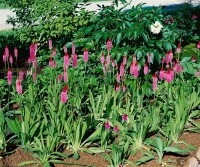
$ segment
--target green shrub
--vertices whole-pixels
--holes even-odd
[[[106,7],[101,6],[100,11],[95,18],[91,19],[88,26],[81,28],[76,34],[75,32],[74,38],[81,44],[86,42],[88,46],[92,49],[97,52],[102,49],[101,47],[110,36],[114,46],[116,46],[113,50],[113,54],[112,58],[115,58],[120,59],[119,53],[122,57],[125,53],[130,55],[137,54],[137,59],[144,63],[149,52],[152,56],[152,60],[157,60],[158,63],[160,63],[161,59],[165,54],[166,52],[171,50],[176,47],[176,41],[178,41],[180,37],[179,31],[170,25],[164,25],[163,21],[164,16],[160,8],[143,8],[143,4],[140,4],[128,10],[124,10],[124,7],[119,9],[115,9],[114,5]],[[159,33],[155,34],[151,31],[151,25],[155,23],[157,20],[163,27]]]
[[[55,0],[47,1],[49,0],[31,0],[29,1],[19,0],[14,3],[13,0],[5,0],[5,3],[9,5],[13,10],[16,14],[15,18],[10,17],[7,21],[16,27],[14,28],[21,27],[18,31],[20,41],[28,43],[36,42],[40,42],[42,44],[50,38],[54,38],[58,39],[59,37],[59,42],[65,41],[69,40],[73,32],[77,30],[78,28],[87,24],[90,17],[92,15],[80,9],[82,8],[77,6],[79,4],[74,0],[68,0],[70,1],[62,0],[59,1]]]

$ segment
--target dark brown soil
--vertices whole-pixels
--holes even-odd
[[[72,166],[76,167],[80,167],[83,165],[93,166],[100,167],[104,167],[108,165],[109,165],[105,160],[102,154],[97,154],[93,155],[81,152],[80,153],[80,159],[76,161],[73,157],[65,159],[64,162],[68,162],[76,164],[83,164],[81,165],[74,165],[60,164],[56,164],[55,167],[68,167]],[[14,153],[1,159],[0,160],[0,167],[17,167],[18,164],[25,161],[34,160],[34,159],[31,155],[31,153],[24,153],[23,149],[18,148]],[[187,159],[193,155],[195,151],[191,151],[188,156],[169,155],[165,155],[163,161],[164,162],[163,166],[166,166],[181,167],[186,163]],[[193,146],[200,147],[200,134],[194,133],[187,133],[189,132],[185,133],[180,137],[180,141],[183,141]],[[140,165],[140,167],[161,167],[161,165],[158,165],[157,160],[153,160],[145,164]],[[142,157],[143,157],[142,153],[138,151],[134,156],[132,155],[129,157],[129,161],[134,162]],[[68,150],[63,153],[67,154],[71,153]],[[185,146],[181,144],[181,148],[185,148]],[[31,167],[34,165],[27,165],[27,167]],[[131,167],[131,165],[128,165],[128,167]]]
[[[31,154],[32,153],[24,153],[23,149],[18,148],[14,153],[8,156],[7,156],[0,160],[0,167],[17,167],[18,165],[19,164],[26,161],[34,160],[34,159]],[[31,167],[31,165],[26,165],[26,167]]]

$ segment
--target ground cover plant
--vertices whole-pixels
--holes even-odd
[[[87,39],[77,37],[78,31],[73,34],[75,41],[68,41],[60,48],[61,43],[54,42],[54,35],[46,41],[31,41],[26,62],[27,68],[20,68],[12,64],[18,61],[20,56],[20,48],[12,46],[5,46],[2,58],[3,62],[3,74],[0,81],[0,152],[2,157],[9,152],[9,144],[21,148],[26,152],[31,152],[35,160],[23,162],[19,165],[44,166],[49,167],[57,164],[74,165],[67,161],[71,156],[78,161],[82,152],[89,154],[97,154],[102,153],[110,167],[135,166],[154,159],[159,165],[170,165],[162,158],[168,153],[187,155],[189,151],[198,149],[181,140],[180,135],[187,131],[199,133],[200,102],[199,75],[200,38],[197,34],[190,47],[184,46],[185,39],[181,37],[181,32],[175,24],[164,24],[165,18],[160,9],[144,10],[139,5],[130,11],[130,15],[139,14],[131,20],[123,20],[125,13],[115,10],[113,6],[102,9],[99,15],[95,16],[93,21],[97,24],[96,19],[104,15],[108,15],[107,19],[102,19],[97,28],[92,25],[85,26],[85,32],[92,27],[97,34],[85,33]],[[134,162],[128,159],[138,150],[142,150],[145,156]],[[119,18],[121,23],[118,27],[110,22],[114,18]],[[132,30],[133,25],[139,30]],[[43,52],[41,45],[47,49]],[[143,23],[149,19],[148,25]],[[191,49],[196,55],[190,54]],[[66,149],[69,154],[63,154]],[[130,32],[130,37],[125,34]],[[89,164],[77,164],[87,166]]]

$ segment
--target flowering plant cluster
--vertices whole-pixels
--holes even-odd
[[[27,61],[28,67],[23,69],[16,67],[14,63],[19,61],[20,47],[13,48],[6,46],[2,58],[5,72],[0,82],[0,149],[5,152],[11,139],[14,143],[27,151],[32,152],[37,160],[25,162],[19,165],[28,165],[33,163],[37,165],[51,166],[55,163],[68,163],[66,159],[72,156],[78,160],[80,156],[80,151],[92,154],[102,153],[111,167],[122,167],[128,164],[137,165],[153,159],[160,164],[165,165],[163,157],[166,153],[185,154],[194,148],[185,143],[187,149],[180,149],[179,144],[184,142],[180,141],[181,134],[185,131],[194,131],[199,132],[199,125],[196,119],[200,117],[200,90],[199,86],[200,74],[200,40],[195,39],[192,47],[196,54],[183,56],[185,52],[185,46],[182,31],[177,29],[177,18],[170,15],[165,18],[160,9],[143,10],[141,4],[127,11],[115,10],[114,6],[104,7],[95,17],[90,20],[89,25],[73,34],[75,41],[67,43],[62,42],[58,45],[53,38],[55,34],[50,32],[51,38],[46,41],[33,42],[30,46]],[[131,153],[141,149],[145,151],[143,158],[134,162],[128,160]],[[46,48],[45,55],[40,55],[41,46]],[[196,20],[199,16],[193,15],[192,20]],[[13,103],[19,107],[13,109]],[[65,155],[65,148],[70,155]]]
[[[76,43],[72,42],[71,49],[71,56],[68,47],[64,44],[63,51],[63,57],[60,59],[57,54],[55,45],[52,39],[48,40],[49,50],[49,59],[48,66],[44,68],[40,74],[37,74],[37,67],[40,62],[37,56],[37,43],[30,45],[30,55],[28,59],[32,73],[28,74],[24,71],[20,70],[16,76],[12,72],[11,63],[6,56],[1,57],[5,60],[5,68],[7,71],[7,85],[9,85],[10,91],[16,92],[9,97],[14,101],[19,104],[19,110],[22,118],[20,121],[15,113],[12,113],[12,118],[5,113],[10,112],[5,100],[1,105],[6,121],[1,127],[7,126],[10,130],[19,140],[19,144],[31,152],[36,152],[36,157],[40,160],[39,164],[47,164],[53,161],[48,157],[55,154],[59,156],[54,156],[55,162],[66,156],[61,153],[56,153],[60,143],[70,150],[76,159],[80,158],[79,151],[92,153],[105,152],[108,148],[113,148],[112,153],[115,157],[109,156],[105,153],[105,158],[114,166],[122,166],[128,163],[127,159],[130,154],[131,150],[140,149],[145,145],[149,145],[153,152],[157,146],[149,142],[149,134],[158,135],[159,132],[165,138],[170,138],[170,140],[164,147],[163,152],[159,153],[158,163],[162,165],[162,157],[165,153],[165,151],[177,153],[186,153],[189,149],[181,150],[170,145],[173,142],[177,143],[182,131],[186,128],[186,124],[196,125],[191,122],[194,115],[193,111],[199,110],[200,101],[196,102],[194,98],[199,98],[200,92],[198,84],[199,80],[199,67],[192,75],[192,87],[187,85],[191,83],[186,80],[187,73],[185,71],[183,62],[179,61],[179,57],[181,53],[181,44],[177,45],[176,54],[171,50],[166,53],[161,62],[161,70],[153,72],[150,70],[152,55],[149,53],[145,62],[141,62],[137,55],[133,55],[131,59],[129,55],[123,55],[122,59],[118,60],[113,57],[114,44],[109,37],[106,44],[106,50],[102,51],[98,58],[87,49],[83,48],[82,56],[76,53]],[[39,143],[49,142],[51,138],[55,138],[51,145],[45,144],[41,148]],[[89,68],[93,63],[97,63],[95,71]],[[190,63],[198,63],[199,60],[192,58]],[[4,55],[11,51],[6,46]],[[200,42],[197,42],[196,49],[200,50]],[[14,51],[17,60],[18,51],[16,47]],[[16,81],[16,86],[11,87],[14,78]],[[120,142],[117,147],[115,141],[118,137]],[[167,112],[171,113],[168,121],[166,117]],[[5,134],[1,135],[2,141],[5,141]],[[96,142],[100,147],[92,147]],[[153,153],[150,159],[156,159]],[[36,163],[36,161],[26,162],[27,163]],[[182,110],[178,110],[177,107],[182,107]],[[165,141],[158,137],[157,140]],[[164,100],[167,103],[159,103]],[[171,124],[177,125],[173,128]],[[152,106],[148,108],[146,104]],[[16,129],[16,124],[20,126]],[[179,90],[180,94],[176,93]],[[42,152],[46,150],[47,153]]]

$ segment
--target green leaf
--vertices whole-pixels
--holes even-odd
[[[79,155],[78,152],[75,152],[74,155],[74,159],[77,160],[81,157]]]
[[[182,150],[178,148],[172,147],[167,147],[163,149],[165,150],[163,151],[168,152],[180,154],[185,154],[189,152],[191,150],[189,148],[187,149]]]
[[[142,50],[140,49],[139,48],[136,52],[137,58],[138,60],[141,59],[142,55]]]
[[[198,123],[194,121],[192,121],[192,124],[198,128],[200,129],[200,123]]]
[[[11,131],[17,135],[19,134],[21,130],[20,125],[20,124],[19,120],[15,119],[13,120],[8,118],[4,118],[6,119],[6,124],[7,122],[8,127]]]
[[[155,52],[154,51],[154,56],[158,63],[160,64],[161,62],[161,55],[159,53]]]
[[[36,161],[26,161],[21,163],[17,166],[23,166],[31,164],[36,163]]]
[[[135,31],[134,30],[133,35],[135,41],[138,36],[138,32],[136,31]]]
[[[122,33],[120,32],[117,36],[116,41],[117,46],[121,41],[122,37]]]
[[[60,152],[53,152],[53,154],[55,154],[61,157],[64,157],[65,159],[69,157],[65,154]]]
[[[156,145],[159,151],[162,152],[163,152],[163,146],[164,148],[163,143],[163,142],[161,138],[160,137],[156,137],[155,141],[156,143]]]
[[[149,154],[149,155],[141,158],[134,163],[136,166],[141,165],[139,164],[143,164],[151,160],[155,159],[154,156]]]
[[[147,41],[148,43],[148,39],[146,34],[142,33],[142,36],[146,43]]]
[[[196,110],[192,111],[192,113],[190,115],[191,118],[194,118],[200,115],[200,110]]]
[[[170,44],[170,43],[165,41],[164,43],[163,41],[163,44],[164,48],[168,51],[170,51],[172,48]]]

